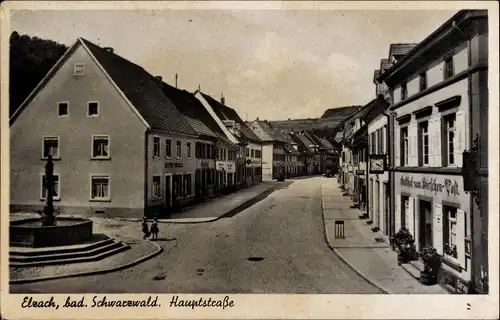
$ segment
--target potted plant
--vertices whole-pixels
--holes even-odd
[[[437,277],[440,269],[441,263],[441,257],[437,252],[435,248],[430,247],[424,249],[421,254],[421,258],[424,264],[424,270],[420,274],[420,281],[424,284],[428,285],[432,285],[437,283]]]
[[[415,250],[414,239],[413,237],[407,228],[403,227],[394,235],[392,241],[395,245],[397,249],[398,253],[398,265],[401,265],[403,263],[407,263],[410,261],[415,259],[416,252]]]

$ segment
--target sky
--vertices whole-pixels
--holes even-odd
[[[379,67],[381,58],[387,58],[390,43],[419,43],[457,12],[457,10],[406,10],[220,10],[160,10],[24,10],[12,11],[11,30],[65,44],[69,46],[80,36],[99,45],[113,47],[116,53],[141,66],[150,73],[173,85],[178,73],[178,87],[193,92],[200,86],[202,91],[219,100],[222,92],[227,105],[235,109],[244,120],[264,119],[279,120],[320,117],[326,109],[354,105],[364,105],[375,97],[373,71]]]

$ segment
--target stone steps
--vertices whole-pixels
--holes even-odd
[[[11,250],[9,258],[9,266],[14,267],[27,267],[64,264],[87,262],[91,262],[100,260],[110,256],[130,249],[130,246],[119,241],[109,239],[89,244],[83,247],[80,245],[73,248],[67,245],[64,249],[50,248],[44,251],[39,249],[31,252],[23,249],[22,253]]]

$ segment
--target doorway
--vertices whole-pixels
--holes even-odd
[[[165,182],[164,197],[165,209],[167,210],[167,214],[170,212],[168,211],[171,207],[171,177],[170,175],[166,175],[165,178]]]
[[[432,231],[432,204],[428,201],[420,200],[419,203],[419,251],[421,251],[425,248],[433,246]]]

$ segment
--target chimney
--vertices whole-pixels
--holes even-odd
[[[222,92],[221,94],[221,104],[225,105],[225,98]]]
[[[176,72],[175,77],[175,86],[177,89],[178,85],[178,75]]]
[[[155,76],[156,80],[157,80],[161,82],[162,80],[162,76]]]
[[[103,49],[108,52],[113,53],[114,53],[114,49],[111,47],[104,47]]]
[[[259,117],[256,117],[256,121],[259,121]]]

